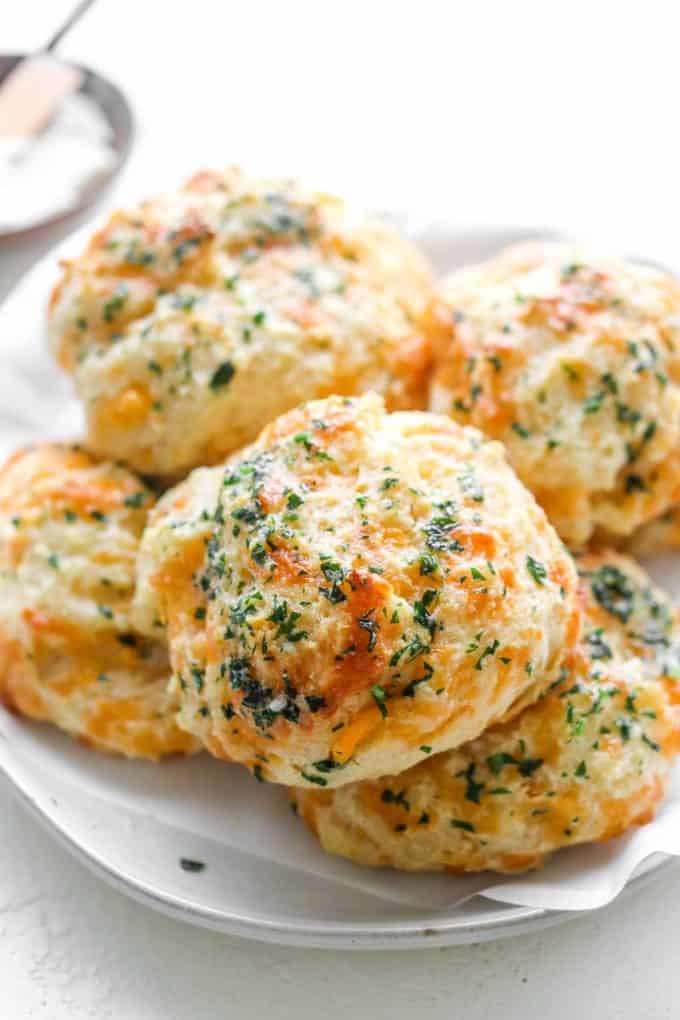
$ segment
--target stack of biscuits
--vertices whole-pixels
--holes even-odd
[[[559,244],[523,244],[437,281],[422,254],[386,224],[358,215],[339,200],[286,181],[254,180],[234,169],[198,173],[178,192],[114,214],[63,272],[48,302],[51,349],[84,403],[86,434],[77,445],[45,443],[16,452],[0,471],[0,693],[7,707],[57,726],[100,751],[151,759],[203,751],[287,789],[294,808],[326,850],[365,865],[413,870],[517,872],[536,867],[557,848],[607,839],[651,820],[664,797],[680,742],[680,642],[676,609],[631,556],[678,546],[680,491],[680,283],[668,273]]]

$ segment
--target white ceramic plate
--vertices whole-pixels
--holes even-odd
[[[0,710],[0,769],[28,810],[72,853],[117,888],[152,907],[187,922],[259,940],[308,946],[363,949],[426,947],[492,939],[555,923],[575,914],[507,905],[474,895],[459,906],[442,910],[421,904],[441,904],[442,876],[401,876],[406,895],[397,903],[391,896],[395,876],[369,873],[348,863],[327,857],[291,814],[282,788],[258,784],[245,770],[202,756],[189,760],[178,759],[157,765],[119,760],[91,752],[48,727],[27,722]],[[31,437],[78,432],[79,416],[42,346],[41,312],[54,277],[57,256],[52,254],[25,278],[0,312],[0,337],[4,358],[0,397],[0,454]],[[507,243],[536,234],[529,231],[447,231],[401,221],[411,233],[419,236],[439,270],[484,258]],[[656,872],[665,858],[658,854],[639,868],[630,888]],[[186,861],[200,862],[204,867],[188,871]],[[482,877],[475,888],[490,884]],[[78,237],[67,244],[78,248]]]
[[[245,771],[204,757],[153,765],[109,759],[73,744],[68,738],[45,727],[12,719],[4,711],[0,724],[0,769],[25,807],[66,849],[114,887],[158,911],[195,925],[258,940],[309,947],[357,949],[419,948],[493,940],[557,923],[579,914],[504,905],[479,896],[454,909],[442,911],[409,908],[259,856],[255,847],[244,853],[201,832],[201,819],[221,810],[228,825],[235,825],[255,808],[289,837],[309,866],[309,858],[318,846],[287,810],[285,795],[275,788],[260,789]],[[178,810],[178,825],[157,817],[147,806],[149,798],[164,798]],[[656,873],[664,857],[650,859],[627,888],[637,886]],[[205,864],[202,872],[185,872],[179,862],[187,859]],[[81,773],[75,782],[71,769]]]

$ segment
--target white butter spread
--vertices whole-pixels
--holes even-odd
[[[9,232],[37,225],[76,206],[85,188],[111,171],[116,159],[111,128],[103,113],[94,101],[80,91],[64,97],[51,122],[40,134],[32,138],[0,137],[0,232]]]

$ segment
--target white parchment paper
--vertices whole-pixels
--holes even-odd
[[[67,787],[133,815],[151,818],[188,834],[196,833],[262,860],[274,862],[405,906],[436,909],[451,908],[478,894],[509,904],[550,909],[585,910],[605,905],[619,893],[639,865],[654,855],[680,855],[680,772],[676,772],[669,797],[653,823],[606,844],[575,848],[558,853],[543,870],[510,880],[497,876],[412,875],[365,869],[326,855],[290,812],[285,790],[256,782],[245,770],[202,756],[155,765],[119,760],[91,752],[48,727],[17,719],[0,709],[0,736],[36,783],[43,776],[58,776]],[[90,228],[73,236],[61,249],[38,264],[22,281],[0,310],[0,456],[25,442],[44,437],[77,437],[82,431],[82,417],[68,381],[59,374],[48,353],[44,329],[45,307],[61,253],[80,250]],[[416,237],[440,269],[450,269],[472,258],[482,258],[524,234],[445,231],[440,225],[435,231],[419,228]],[[655,578],[675,595],[680,595],[680,556],[668,554],[646,564]]]

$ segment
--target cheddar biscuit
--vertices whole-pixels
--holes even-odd
[[[291,796],[301,816],[327,850],[366,865],[422,870],[519,872],[539,865],[548,854],[561,847],[609,839],[650,820],[665,792],[674,758],[680,748],[678,669],[680,663],[677,625],[669,599],[654,588],[636,563],[616,553],[596,553],[579,560],[584,618],[583,639],[545,695],[512,721],[493,727],[462,748],[432,757],[399,775],[331,790],[291,790]]]
[[[475,425],[505,443],[511,464],[542,505],[561,536],[572,548],[584,545],[595,532],[624,537],[680,500],[680,281],[670,274],[641,265],[597,257],[565,244],[527,244],[508,249],[486,263],[452,274],[443,285],[444,309],[440,316],[445,329],[438,339],[430,402],[431,409],[451,414],[458,422]]]
[[[657,554],[666,550],[680,550],[680,506],[673,506],[666,513],[644,525],[634,533],[626,546],[627,551],[636,556],[643,557]]]
[[[169,667],[164,646],[137,633],[130,619],[137,549],[147,513],[155,499],[151,491],[122,466],[99,462],[77,448],[46,443],[14,454],[0,470],[0,697],[9,706],[30,717],[51,722],[97,748],[121,754],[151,758],[195,747],[195,741],[175,725],[173,700],[166,694]]]
[[[200,470],[162,498],[150,517],[139,560],[137,619],[147,632],[166,625],[181,723],[215,755],[244,763],[262,779],[288,784],[336,786],[408,767],[430,753],[462,743],[532,698],[557,677],[562,658],[577,639],[576,577],[573,565],[542,511],[506,464],[502,447],[446,418],[417,412],[386,413],[379,397],[335,398],[303,405],[267,426],[257,442],[221,467]]]
[[[306,398],[377,390],[393,408],[424,407],[430,346],[428,310],[432,293],[431,275],[420,253],[385,224],[354,217],[338,199],[304,190],[291,181],[252,180],[234,168],[225,173],[199,172],[179,193],[145,202],[131,211],[115,213],[79,258],[67,263],[50,301],[49,326],[52,347],[62,366],[72,374],[87,415],[87,444],[100,454],[122,459],[148,475],[177,476],[194,467],[216,462],[254,438],[266,423]]]

